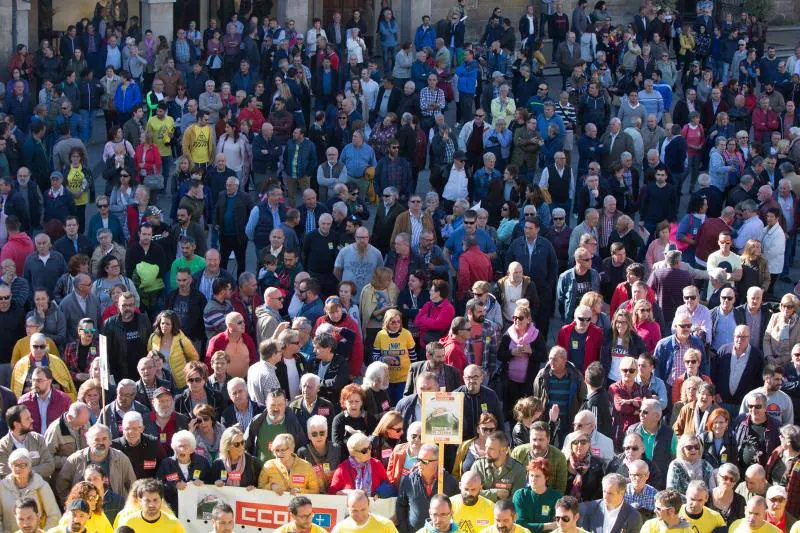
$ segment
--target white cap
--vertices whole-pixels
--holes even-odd
[[[787,500],[787,491],[785,487],[778,485],[773,485],[767,490],[766,497],[767,500],[770,500],[776,497],[780,497]]]

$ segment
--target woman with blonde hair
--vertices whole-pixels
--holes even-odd
[[[219,441],[219,451],[218,456],[211,466],[211,479],[215,480],[215,486],[245,487],[248,491],[254,489],[258,483],[258,477],[262,467],[255,458],[245,450],[244,432],[239,426],[235,425],[224,430]]]
[[[149,350],[153,350],[162,354],[165,360],[169,362],[169,368],[177,387],[181,389],[186,386],[186,377],[184,371],[186,363],[199,360],[199,355],[191,340],[184,334],[181,328],[180,318],[175,311],[168,309],[158,314],[153,324],[153,332],[148,340],[147,346]]]
[[[293,496],[299,494],[318,494],[322,491],[319,479],[311,464],[295,454],[295,438],[290,434],[283,433],[276,436],[270,444],[270,449],[275,457],[265,463],[258,478],[258,487],[263,489],[272,490],[279,496],[286,492]]]
[[[648,352],[648,348],[634,328],[632,314],[622,307],[615,312],[611,328],[611,334],[601,349],[600,356],[600,362],[610,383],[618,381],[622,378],[619,368],[620,362],[626,357],[638,358],[643,353]]]
[[[584,305],[588,307],[592,310],[592,315],[590,323],[593,324],[602,329],[607,336],[611,329],[611,322],[605,311],[605,303],[603,297],[599,292],[593,291],[588,291],[581,298],[579,305]]]
[[[643,341],[647,350],[647,353],[652,354],[658,342],[661,338],[661,329],[659,323],[654,320],[653,309],[653,304],[645,299],[639,299],[634,305],[633,323],[635,331]]]
[[[364,344],[368,348],[373,346],[376,336],[383,326],[382,322],[386,312],[397,305],[399,291],[393,280],[394,271],[385,267],[378,267],[373,274],[372,281],[362,288],[361,292],[359,308],[361,312],[361,327],[364,334]]]
[[[99,379],[90,378],[81,384],[78,390],[77,396],[77,400],[84,403],[89,406],[90,418],[90,424],[93,425],[98,419],[102,411],[102,387]],[[106,397],[106,402],[109,403],[113,400]]]
[[[800,299],[793,294],[785,294],[780,301],[780,309],[778,313],[773,314],[768,324],[764,335],[763,350],[767,363],[782,367],[791,360],[791,350],[793,346],[800,342],[800,321],[798,317],[798,308],[800,304]]]
[[[699,376],[691,376],[683,381],[680,387],[680,400],[674,403],[671,417],[669,422],[670,426],[674,425],[683,406],[690,404],[696,401],[699,388],[703,381]]]
[[[743,251],[741,255],[742,271],[742,277],[736,284],[736,293],[740,295],[746,295],[749,288],[755,286],[760,287],[763,291],[767,291],[770,285],[770,276],[768,262],[763,255],[761,240],[750,239],[746,243]]]
[[[382,462],[385,468],[387,466],[393,449],[402,441],[404,421],[401,413],[395,410],[390,410],[383,415],[372,433],[372,456]]]
[[[403,392],[410,368],[411,361],[416,359],[416,353],[415,349],[416,341],[408,330],[403,328],[402,315],[398,309],[393,308],[386,311],[383,318],[383,328],[376,334],[373,346],[373,360],[382,361],[389,366],[389,386],[388,393],[393,406],[403,397]]]
[[[512,318],[512,324],[503,334],[499,342],[497,357],[499,361],[507,365],[508,371],[505,387],[504,400],[506,416],[511,419],[511,411],[518,399],[526,395],[541,366],[547,362],[546,340],[533,322],[531,310],[526,299],[518,300]]]
[[[89,505],[90,511],[90,516],[85,525],[86,531],[92,533],[112,533],[113,529],[111,523],[104,513],[103,508],[103,496],[93,484],[87,481],[79,481],[71,489],[65,501],[65,508],[69,508],[69,503],[73,500],[80,499],[84,500]],[[61,517],[59,525],[68,528],[69,524],[69,518],[66,514]]]
[[[667,472],[666,488],[674,490],[684,495],[690,482],[694,480],[703,480],[707,486],[711,486],[711,480],[713,469],[709,463],[703,459],[703,448],[697,436],[693,434],[684,434],[678,439],[676,457],[669,465]]]

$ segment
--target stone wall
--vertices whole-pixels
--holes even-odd
[[[772,23],[775,24],[790,24],[800,22],[800,2],[797,0],[774,0],[775,6],[774,15]],[[797,38],[800,39],[800,34]]]
[[[0,4],[0,65],[6,65],[13,52],[12,33],[12,7],[10,1],[2,1]]]

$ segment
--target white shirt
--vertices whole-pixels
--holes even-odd
[[[763,223],[758,215],[754,214],[752,217],[744,222],[739,230],[737,237],[733,241],[733,245],[737,250],[742,251],[748,240],[753,240],[760,241],[764,227]]]
[[[729,379],[729,388],[731,395],[735,394],[738,388],[743,373],[748,361],[751,349],[750,343],[748,344],[744,354],[736,355],[732,349],[731,357]]]
[[[463,169],[458,169],[453,166],[451,170],[441,196],[447,200],[454,201],[468,197],[468,182],[465,170]]]
[[[622,507],[621,503],[616,509],[609,510],[605,504],[606,503],[602,503],[604,510],[603,533],[611,533]]]
[[[287,377],[289,388],[289,394],[290,398],[294,398],[300,394],[300,377],[297,366],[296,355],[295,358],[288,359],[284,357],[283,361],[287,369]]]

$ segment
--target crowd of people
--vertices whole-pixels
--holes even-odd
[[[386,0],[374,25],[356,9],[345,24],[340,13],[307,29],[261,14],[253,1],[244,1],[202,31],[192,22],[171,36],[155,36],[112,2],[31,52],[21,43],[8,65],[0,129],[0,530],[28,532],[182,532],[178,494],[192,484],[264,489],[293,496],[282,532],[321,533],[309,494],[346,495],[349,516],[333,528],[338,533],[717,532],[800,533],[800,506],[800,300],[792,276],[800,214],[800,46],[785,60],[767,40],[765,22],[699,2],[694,20],[646,1],[630,23],[614,22],[604,2],[579,1],[569,17],[558,0],[530,4],[515,27],[498,6],[472,43],[463,0],[434,25],[428,15],[405,44]],[[463,393],[462,445],[423,444],[422,397],[441,390]],[[235,512],[224,502],[206,512],[214,532],[233,532]],[[370,512],[372,500],[397,498],[392,517]],[[101,114],[108,141],[95,143]],[[554,44],[550,60],[544,56],[544,36]],[[109,367],[101,368],[101,333]],[[555,66],[561,86],[544,73]]]

